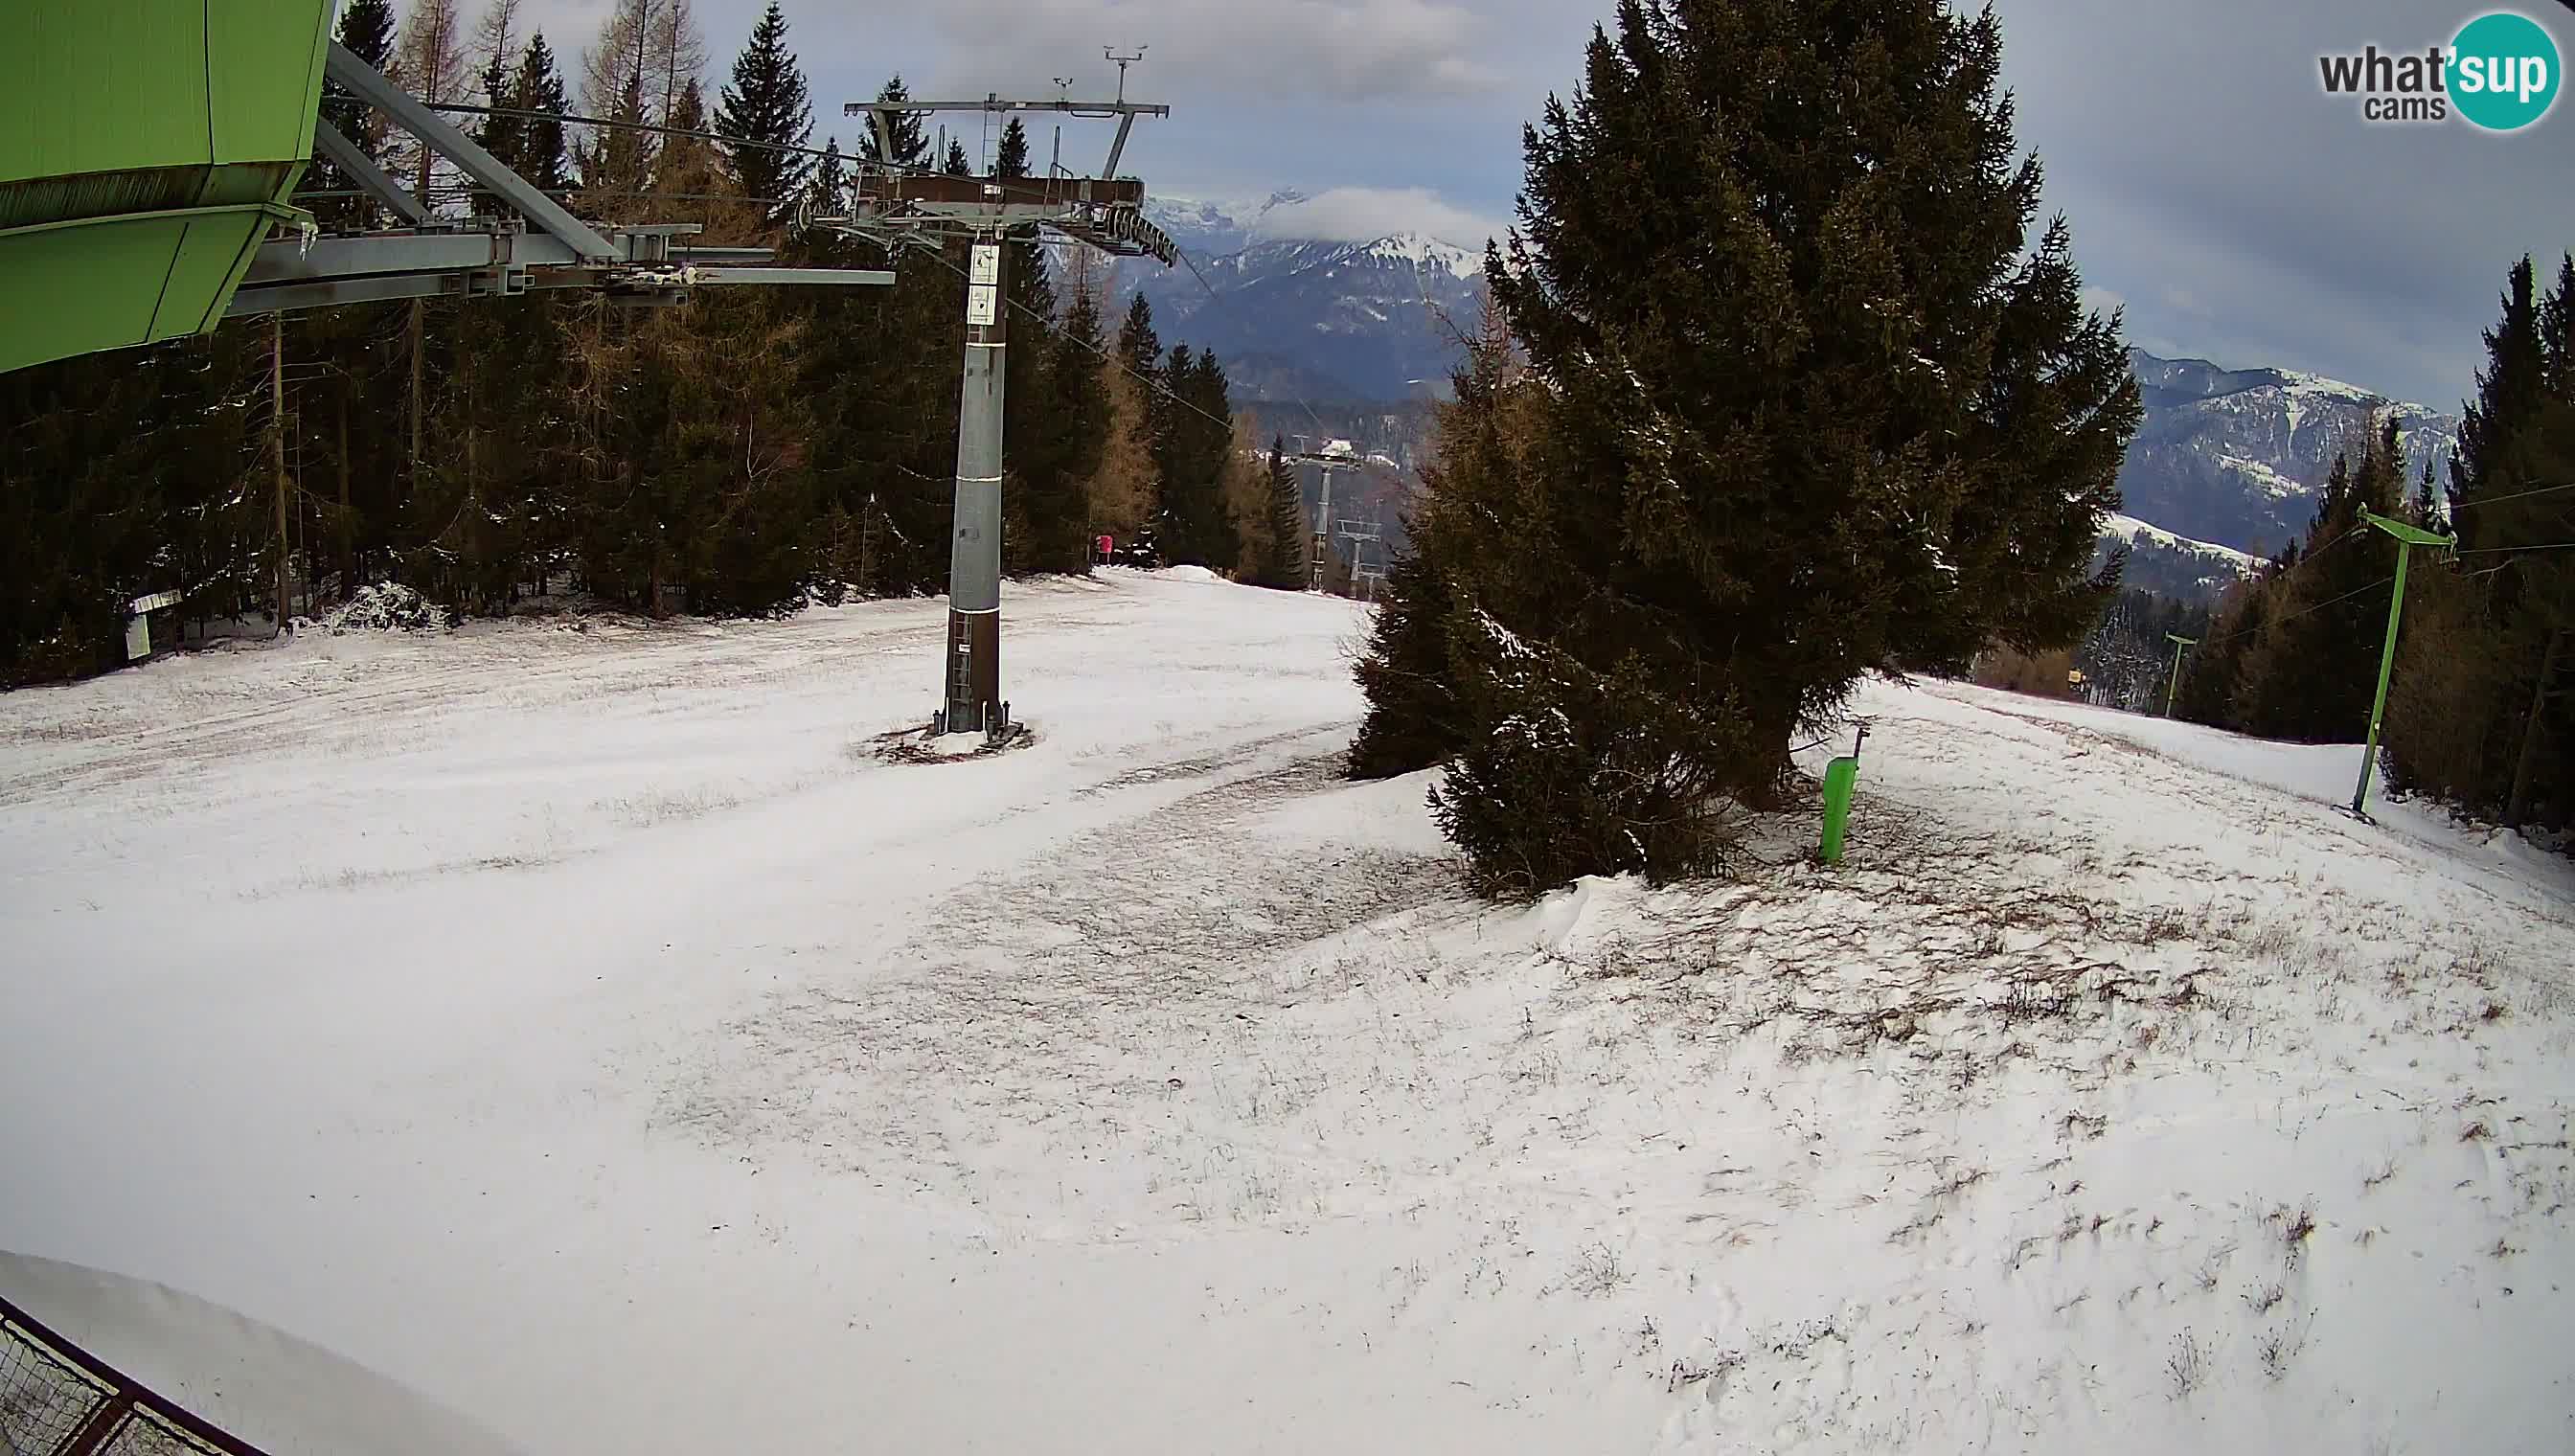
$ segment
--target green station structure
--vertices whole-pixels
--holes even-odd
[[[279,226],[302,227],[309,218],[288,202],[312,154],[333,0],[11,0],[0,6],[0,370],[206,332],[222,322],[261,245]]]

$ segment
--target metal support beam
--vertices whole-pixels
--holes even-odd
[[[1136,114],[1131,112],[1121,116],[1117,132],[1102,174],[1105,179],[1115,179],[1118,175],[1118,168],[1130,135]],[[1169,114],[1167,107],[1163,114]]]
[[[436,298],[468,293],[472,275],[452,274],[410,274],[241,286],[226,311],[227,318],[421,298]]]
[[[996,94],[977,100],[928,100],[845,102],[844,113],[848,116],[921,112],[1052,112],[1088,118],[1131,117],[1138,115],[1168,117],[1173,109],[1167,104],[1128,103],[1121,101],[1076,101],[1068,99],[1029,101],[1003,98]]]
[[[315,142],[327,158],[362,189],[410,224],[419,225],[430,221],[430,214],[426,206],[375,163],[367,154],[326,120],[316,120]]]
[[[258,250],[244,279],[245,286],[394,274],[466,271],[513,263],[559,267],[579,261],[568,246],[551,239],[521,236],[512,237],[481,231],[344,235],[266,244]]]
[[[621,252],[613,243],[584,223],[334,39],[330,44],[325,74],[365,103],[381,110],[432,149],[458,166],[469,178],[527,218],[531,225],[563,241],[586,259],[602,262],[620,261]]]
[[[456,232],[388,233],[274,242],[260,248],[226,313],[228,317],[415,298],[512,295],[534,289],[621,288],[649,302],[678,302],[696,285],[890,286],[897,276],[890,271],[772,268],[675,261],[652,269],[587,263],[559,239],[510,231],[461,230]],[[761,249],[723,249],[709,254],[746,262],[770,255]],[[622,252],[642,241],[621,232],[612,244]]]
[[[898,275],[888,271],[687,265],[687,279],[694,284],[719,285],[893,285]]]

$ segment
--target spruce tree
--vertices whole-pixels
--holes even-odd
[[[541,191],[559,198],[571,192],[574,182],[564,126],[559,120],[529,118],[518,140],[517,171]],[[552,50],[541,30],[534,34],[520,61],[513,90],[520,108],[559,117],[569,111],[565,84]]]
[[[778,147],[803,147],[810,138],[812,118],[807,82],[796,54],[787,47],[787,23],[777,0],[771,1],[733,65],[731,81],[722,88],[714,129],[728,138],[727,151],[732,175],[745,196],[763,204],[773,221],[788,214],[813,168],[802,154],[779,151]]]
[[[2457,510],[2483,494],[2507,494],[2509,490],[2496,486],[2499,459],[2513,430],[2536,409],[2546,393],[2547,356],[2541,333],[2533,263],[2527,255],[2511,268],[2502,302],[2503,316],[2496,327],[2484,333],[2489,362],[2477,375],[2478,398],[2466,405],[2452,464],[2451,502],[2459,517],[2461,546],[2471,550],[2487,545],[2481,513]]]
[[[1259,577],[1260,585],[1290,591],[1302,590],[1307,584],[1309,569],[1307,561],[1308,531],[1297,474],[1285,458],[1284,437],[1274,437],[1266,471],[1269,490],[1269,549]]]
[[[1163,350],[1154,326],[1150,301],[1140,292],[1133,296],[1117,340],[1117,354],[1126,369],[1141,377],[1150,377],[1160,370]]]
[[[345,194],[318,199],[312,210],[321,226],[334,231],[362,231],[378,225],[378,205],[358,192],[356,181],[318,154],[303,185],[306,191]],[[339,43],[381,73],[391,63],[397,26],[391,0],[350,0],[340,17],[336,33]],[[387,150],[384,124],[351,93],[326,78],[323,84],[319,115],[375,162],[384,164]]]
[[[1104,461],[1113,425],[1108,385],[1101,366],[1107,347],[1097,294],[1090,287],[1078,286],[1061,325],[1046,342],[1045,387],[1050,398],[1049,422],[1055,437],[1044,508],[1033,515],[1035,529],[1042,534],[1036,545],[1040,570],[1080,574],[1088,569],[1094,522],[1090,511],[1090,488]]]
[[[1594,870],[1684,873],[1714,862],[1720,797],[1772,802],[1784,784],[1794,735],[1824,726],[1863,673],[1957,669],[1989,642],[2027,651],[2069,647],[2087,632],[2109,585],[2086,574],[2140,402],[2114,318],[2087,314],[2061,219],[2031,240],[2041,183],[2035,160],[2017,160],[1994,15],[1958,16],[1937,0],[1822,8],[1797,0],[1621,0],[1613,36],[1595,30],[1581,87],[1528,130],[1520,231],[1485,274],[1543,391],[1536,454],[1507,461],[1477,486],[1494,501],[1429,518],[1468,539],[1433,549],[1453,594],[1447,675],[1469,721],[1465,748],[1441,794],[1443,820],[1492,888],[1539,889]]]
[[[843,216],[848,204],[847,190],[849,182],[847,166],[836,137],[828,138],[823,156],[816,162],[807,191],[815,215],[827,217]]]
[[[737,206],[716,200],[730,197],[735,188],[724,172],[720,146],[695,136],[668,137],[657,160],[653,185],[658,209],[666,216],[697,222],[709,229],[708,243],[747,241],[747,235],[756,233],[767,215],[763,205],[754,205],[748,221]],[[685,81],[673,104],[670,125],[682,132],[705,132],[707,117],[703,93],[696,79]]]
[[[2464,549],[2455,568],[2415,571],[2425,609],[2420,620],[2409,605],[2397,674],[2391,688],[2386,736],[2391,782],[2516,826],[2531,823],[2563,828],[2575,818],[2575,254],[2562,258],[2553,287],[2541,294],[2530,259],[2512,268],[2498,326],[2485,334],[2488,356],[2453,468],[2453,512]]]
[[[1156,543],[1168,564],[1202,566],[1225,573],[1237,569],[1242,547],[1225,494],[1225,475],[1234,429],[1227,377],[1215,353],[1177,344],[1165,361],[1160,381],[1156,444],[1161,510],[1156,521]]]
[[[524,119],[507,113],[522,108],[515,86],[516,72],[497,51],[486,58],[478,83],[489,109],[479,120],[474,131],[477,144],[514,170],[519,169],[521,142],[527,125]],[[488,204],[488,194],[478,194],[478,201]]]
[[[1021,120],[1014,115],[1006,124],[996,150],[993,177],[1001,180],[1024,179],[1031,176],[1031,161],[1028,134]]]
[[[2391,419],[2366,444],[2357,469],[2339,457],[2314,515],[2297,565],[2276,578],[2269,607],[2270,625],[2247,647],[2236,687],[2237,727],[2261,736],[2307,741],[2357,741],[2363,736],[2379,666],[2397,547],[2394,539],[2361,520],[2364,511],[2393,518],[2402,506],[2404,476],[2395,422]]]
[[[973,172],[972,165],[960,141],[952,139],[949,144],[943,169],[946,174],[953,177],[969,177]]]

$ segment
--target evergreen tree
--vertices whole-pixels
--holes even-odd
[[[1300,480],[1285,458],[1284,437],[1274,437],[1265,473],[1268,487],[1268,549],[1255,580],[1261,585],[1290,592],[1305,589],[1309,579],[1307,531]]]
[[[517,171],[541,191],[558,198],[570,194],[574,183],[564,127],[558,120],[528,119],[518,140]],[[535,33],[519,62],[513,92],[521,109],[558,116],[568,113],[567,91],[553,52],[541,30]]]
[[[2273,614],[2271,604],[2278,579],[2289,567],[2293,550],[2284,550],[2282,559],[2274,559],[2258,578],[2237,584],[2223,595],[2200,642],[2185,656],[2175,717],[2213,727],[2232,728],[2240,725],[2245,663],[2254,645],[2268,629]]]
[[[146,591],[185,590],[182,616],[191,623],[264,609],[273,596],[274,519],[268,458],[267,332],[235,327],[146,349],[69,359],[0,374],[0,686],[84,676],[121,662],[126,603]]]
[[[2029,651],[2069,646],[2088,632],[2109,585],[2085,575],[2140,404],[2115,319],[2086,314],[2061,219],[2029,245],[2041,185],[2035,160],[2014,161],[2012,104],[1999,93],[2000,22],[1919,0],[1852,8],[1757,0],[1711,8],[1668,0],[1621,0],[1613,36],[1595,30],[1581,88],[1528,131],[1520,232],[1485,272],[1542,392],[1529,450],[1452,477],[1468,499],[1423,524],[1465,538],[1428,551],[1452,596],[1444,674],[1465,719],[1464,749],[1440,792],[1440,815],[1490,889],[1536,890],[1593,871],[1693,872],[1716,860],[1718,796],[1774,800],[1795,734],[1824,725],[1865,672],[1958,668],[1989,642]]]
[[[377,226],[379,211],[375,202],[358,193],[357,182],[318,154],[303,184],[306,191],[346,194],[318,199],[312,209],[319,224],[330,231],[362,231]],[[397,27],[390,0],[350,0],[339,19],[336,35],[340,44],[381,73],[390,67]],[[318,115],[380,165],[386,161],[386,125],[351,93],[325,77]]]
[[[848,169],[835,137],[828,138],[824,154],[815,165],[808,187],[808,196],[815,216],[843,216],[848,206]]]
[[[1488,302],[1482,327],[1452,379],[1456,399],[1438,411],[1433,448],[1406,532],[1407,545],[1389,563],[1367,645],[1354,671],[1369,706],[1350,750],[1347,769],[1354,778],[1380,778],[1430,768],[1463,747],[1468,726],[1450,650],[1452,626],[1461,616],[1451,582],[1464,574],[1446,553],[1469,549],[1475,534],[1447,517],[1510,508],[1509,490],[1521,462],[1541,446],[1540,394],[1517,366],[1499,307]]]
[[[931,145],[921,112],[896,112],[889,116],[887,126],[893,144],[890,156],[881,146],[875,126],[871,125],[863,141],[861,155],[868,161],[891,165],[899,169],[921,169],[930,161]],[[887,103],[900,103],[910,100],[910,93],[901,76],[897,75],[881,89],[878,100]]]
[[[2510,824],[2575,824],[2575,255],[2566,256],[2544,296],[2528,258],[2512,267],[2498,326],[2485,334],[2488,358],[2454,464],[2452,507],[2463,549],[2456,565],[2414,570],[2421,615],[2410,602],[2389,704],[2386,734],[2391,785],[2432,794]]]
[[[731,82],[722,89],[715,129],[727,137],[731,174],[748,198],[763,201],[773,222],[789,213],[813,166],[802,154],[778,151],[776,147],[803,147],[813,128],[808,86],[797,56],[787,45],[787,23],[777,0],[771,1],[733,65]]]
[[[1235,432],[1226,376],[1215,355],[1183,344],[1173,348],[1162,372],[1156,449],[1161,508],[1156,520],[1156,541],[1165,562],[1231,572],[1237,568],[1242,546],[1227,502],[1224,476]]]
[[[1076,416],[1079,391],[1069,392],[1055,367],[1063,342],[1049,325],[1058,308],[1045,251],[1032,233],[1007,240],[1005,303],[1012,344],[1005,356],[1005,450],[1012,480],[1006,485],[1006,564],[1016,572],[1070,573],[1085,570],[1084,531],[1086,513],[1082,480],[1091,466],[1075,467],[1084,445]],[[1095,310],[1087,329],[1096,338],[1098,328]]]
[[[2486,545],[2484,524],[2477,513],[2457,510],[2483,493],[2506,494],[2509,488],[2496,486],[2499,458],[2512,431],[2532,414],[2546,395],[2548,360],[2541,333],[2532,259],[2525,257],[2510,269],[2500,324],[2484,333],[2489,363],[2477,376],[2478,398],[2466,405],[2452,464],[2451,502],[2459,520],[2461,547],[2472,550]]]
[[[1154,327],[1150,303],[1141,291],[1133,297],[1117,341],[1117,355],[1127,370],[1140,377],[1152,377],[1162,368],[1162,346]]]
[[[1014,116],[1006,123],[996,151],[993,177],[1001,180],[1024,179],[1031,176],[1030,146],[1027,131],[1018,117]]]
[[[695,136],[673,136],[666,138],[655,166],[654,189],[668,202],[700,201],[716,190],[722,181],[722,157],[717,145]],[[686,83],[673,103],[670,126],[680,132],[705,132],[707,118],[702,91],[694,80]]]
[[[479,85],[489,111],[477,120],[474,134],[477,144],[496,158],[516,169],[519,137],[524,126],[521,119],[504,113],[506,109],[516,109],[519,103],[514,88],[515,73],[500,54],[488,56],[479,76]]]
[[[2393,518],[2402,504],[2404,475],[2396,425],[2391,418],[2366,446],[2357,470],[2338,457],[2309,529],[2297,565],[2279,576],[2272,587],[2268,626],[2247,647],[2235,691],[2235,727],[2260,735],[2306,741],[2357,741],[2364,734],[2383,646],[2389,587],[2398,548],[2393,538],[2362,521],[2362,511]]]
[[[960,141],[952,139],[949,143],[943,170],[948,175],[954,177],[965,177],[973,175],[972,165]]]
[[[1114,419],[1102,362],[1108,350],[1097,292],[1085,282],[1078,285],[1060,330],[1052,342],[1047,379],[1056,401],[1056,417],[1063,439],[1057,464],[1062,504],[1061,528],[1066,538],[1057,545],[1054,570],[1087,571],[1095,522],[1091,512],[1091,487],[1107,457]]]
[[[641,80],[630,77],[620,88],[605,117],[616,125],[596,129],[595,139],[582,148],[579,161],[586,212],[614,213],[626,210],[645,192],[658,151],[648,135],[630,124],[646,122],[645,95]]]

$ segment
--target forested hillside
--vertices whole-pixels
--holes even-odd
[[[962,255],[911,248],[900,255],[793,220],[844,213],[849,172],[837,136],[818,139],[786,16],[773,4],[718,84],[687,0],[619,0],[569,76],[552,41],[503,0],[471,26],[454,0],[419,0],[401,17],[386,0],[352,0],[338,26],[341,41],[428,99],[489,107],[471,122],[477,141],[585,215],[698,223],[703,244],[771,244],[791,263],[897,270],[895,286],[705,289],[686,307],[649,310],[571,294],[369,305],[230,324],[207,338],[0,375],[0,685],[75,676],[117,663],[127,605],[140,594],[177,591],[192,623],[256,615],[308,614],[366,582],[397,581],[465,614],[499,613],[542,594],[646,612],[765,613],[806,599],[937,591],[947,573],[964,303]],[[1218,356],[1156,339],[1149,310],[1105,321],[1106,272],[1086,249],[1024,241],[1013,248],[1007,431],[1008,569],[1020,574],[1086,569],[1094,536],[1152,537],[1166,560],[1256,571],[1279,550],[1253,423],[1236,419]],[[326,89],[325,111],[386,166],[453,214],[496,207],[344,96]],[[906,118],[891,163],[1020,177],[1030,166],[1026,134],[1014,124],[989,158],[937,157],[922,124]],[[333,230],[388,225],[331,167],[316,165],[299,199]],[[554,122],[565,113],[668,128],[675,134]]]

